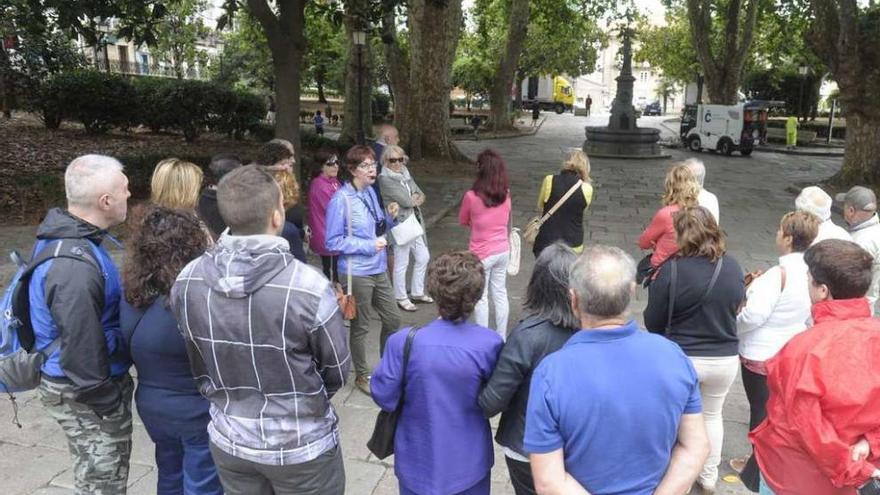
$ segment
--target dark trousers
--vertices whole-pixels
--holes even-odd
[[[341,450],[338,446],[325,452],[313,460],[298,464],[282,466],[261,464],[241,459],[226,453],[211,442],[210,449],[219,472],[225,495],[343,495],[345,488],[345,474]]]
[[[155,444],[155,457],[158,470],[157,495],[222,495],[223,491],[214,461],[211,455],[207,430],[194,434],[180,434],[172,423],[159,421],[142,417],[149,436]]]
[[[516,460],[509,457],[505,456],[506,463],[508,468],[510,478],[516,495],[537,495],[532,475],[530,463]]]
[[[750,408],[749,430],[756,428],[766,417],[766,406],[769,396],[769,389],[767,383],[767,377],[748,370],[745,366],[741,366],[742,375],[742,379],[746,395]]]
[[[338,256],[331,255],[329,256],[325,256],[321,255],[322,268],[323,272],[328,279],[333,283],[339,282],[338,263]]]

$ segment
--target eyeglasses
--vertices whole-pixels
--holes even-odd
[[[401,157],[397,158],[388,158],[388,162],[391,163],[405,163],[406,159],[407,158]]]
[[[364,170],[376,169],[377,168],[377,164],[375,162],[371,161],[367,161],[360,163],[357,167],[357,169]]]
[[[338,158],[334,156],[324,162],[324,166],[333,167],[335,167],[339,165]]]

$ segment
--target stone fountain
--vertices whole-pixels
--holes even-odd
[[[632,105],[634,76],[632,74],[632,30],[626,27],[623,31],[623,64],[620,74],[616,79],[617,83],[616,94],[612,104],[611,115],[608,126],[589,126],[585,128],[586,138],[582,148],[588,156],[606,158],[665,158],[670,155],[662,154],[658,143],[660,130],[651,128],[641,128],[636,125],[635,109]]]

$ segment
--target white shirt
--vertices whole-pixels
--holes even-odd
[[[872,267],[872,281],[867,296],[873,314],[877,314],[875,309],[875,305],[880,295],[880,220],[875,213],[871,218],[861,223],[851,227],[850,232],[852,236],[852,240],[857,243],[864,249],[870,253],[874,260]]]
[[[706,190],[701,188],[700,192],[697,199],[698,205],[704,207],[710,211],[718,224],[720,225],[720,221],[719,204],[716,195]]]
[[[739,355],[754,361],[764,361],[774,356],[792,337],[806,329],[806,323],[811,315],[811,303],[808,289],[807,266],[803,259],[803,253],[797,252],[779,257],[779,265],[771,268],[752,282],[746,292],[747,303],[737,317],[737,328],[739,340]],[[780,266],[784,267],[786,280],[784,290],[782,286],[782,275]]]
[[[837,239],[851,241],[853,240],[849,233],[841,227],[834,224],[830,218],[822,222],[819,226],[818,233],[812,244],[815,244],[823,240],[832,239]]]

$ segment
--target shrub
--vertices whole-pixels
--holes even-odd
[[[258,95],[242,91],[235,91],[220,87],[216,87],[211,118],[211,126],[214,131],[226,134],[236,139],[243,139],[245,133],[254,129],[261,124],[264,111],[263,101]]]
[[[132,80],[137,96],[136,100],[137,114],[137,124],[144,125],[154,132],[158,132],[171,126],[171,118],[167,109],[159,95],[165,88],[176,81],[158,77],[137,77]]]
[[[40,108],[44,121],[49,128],[57,127],[62,117],[80,122],[89,134],[98,134],[106,132],[113,126],[127,128],[133,120],[133,113],[137,107],[135,90],[128,80],[122,76],[90,70],[78,70],[59,74],[46,83],[43,93],[45,100],[40,102]]]

